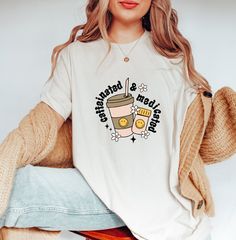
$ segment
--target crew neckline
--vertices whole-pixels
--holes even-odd
[[[140,36],[136,39],[130,42],[126,43],[118,43],[112,42],[110,41],[111,46],[118,47],[118,45],[122,47],[128,47],[134,44],[135,44],[136,41],[139,41],[139,43],[143,41],[149,34],[149,30],[148,32],[145,28],[144,31],[141,36]]]

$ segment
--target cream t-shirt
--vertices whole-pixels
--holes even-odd
[[[101,38],[95,41],[85,43],[77,41],[70,44],[60,52],[54,77],[45,83],[40,98],[66,119],[70,117],[72,119],[73,157],[74,166],[81,172],[91,187],[104,203],[123,220],[137,239],[160,240],[195,240],[204,239],[209,233],[211,225],[207,216],[195,218],[192,216],[190,200],[183,197],[178,190],[178,174],[180,135],[187,109],[197,94],[191,84],[183,77],[182,64],[164,57],[155,51],[151,41],[150,33],[146,30],[140,38],[130,43],[120,44],[112,43],[110,53],[103,59],[108,49],[105,40]],[[129,56],[130,60],[126,63],[119,45],[126,54],[133,46],[138,41]]]

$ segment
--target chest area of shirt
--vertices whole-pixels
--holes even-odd
[[[77,95],[84,101],[86,102],[88,111],[98,123],[98,127],[104,131],[109,132],[110,138],[113,142],[127,141],[129,142],[146,141],[160,134],[161,125],[163,121],[168,122],[165,115],[173,112],[173,97],[172,90],[168,84],[165,84],[165,79],[161,73],[157,71],[148,74],[141,71],[136,71],[133,69],[127,69],[127,71],[117,68],[115,69],[108,69],[102,73],[96,74],[92,71],[87,76],[81,77],[77,87],[78,91]]]

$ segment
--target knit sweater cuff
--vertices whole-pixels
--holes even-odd
[[[212,104],[212,108],[210,116],[203,139],[200,149],[200,154],[205,164],[211,164],[219,162],[229,158],[236,153],[236,92],[232,88],[228,87],[223,87],[217,91],[214,95]]]

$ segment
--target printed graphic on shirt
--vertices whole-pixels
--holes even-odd
[[[105,123],[105,127],[111,131],[111,139],[117,142],[122,138],[133,136],[129,139],[133,142],[137,141],[137,137],[144,139],[148,139],[150,134],[156,134],[158,131],[158,125],[160,122],[160,113],[161,115],[160,104],[154,99],[151,100],[143,93],[148,91],[148,86],[143,83],[137,86],[137,85],[134,81],[129,88],[129,78],[126,78],[124,88],[120,80],[112,86],[109,85],[104,91],[100,93],[98,97],[95,97],[96,101],[95,111],[100,118],[101,122]],[[109,119],[111,123],[109,126]]]

